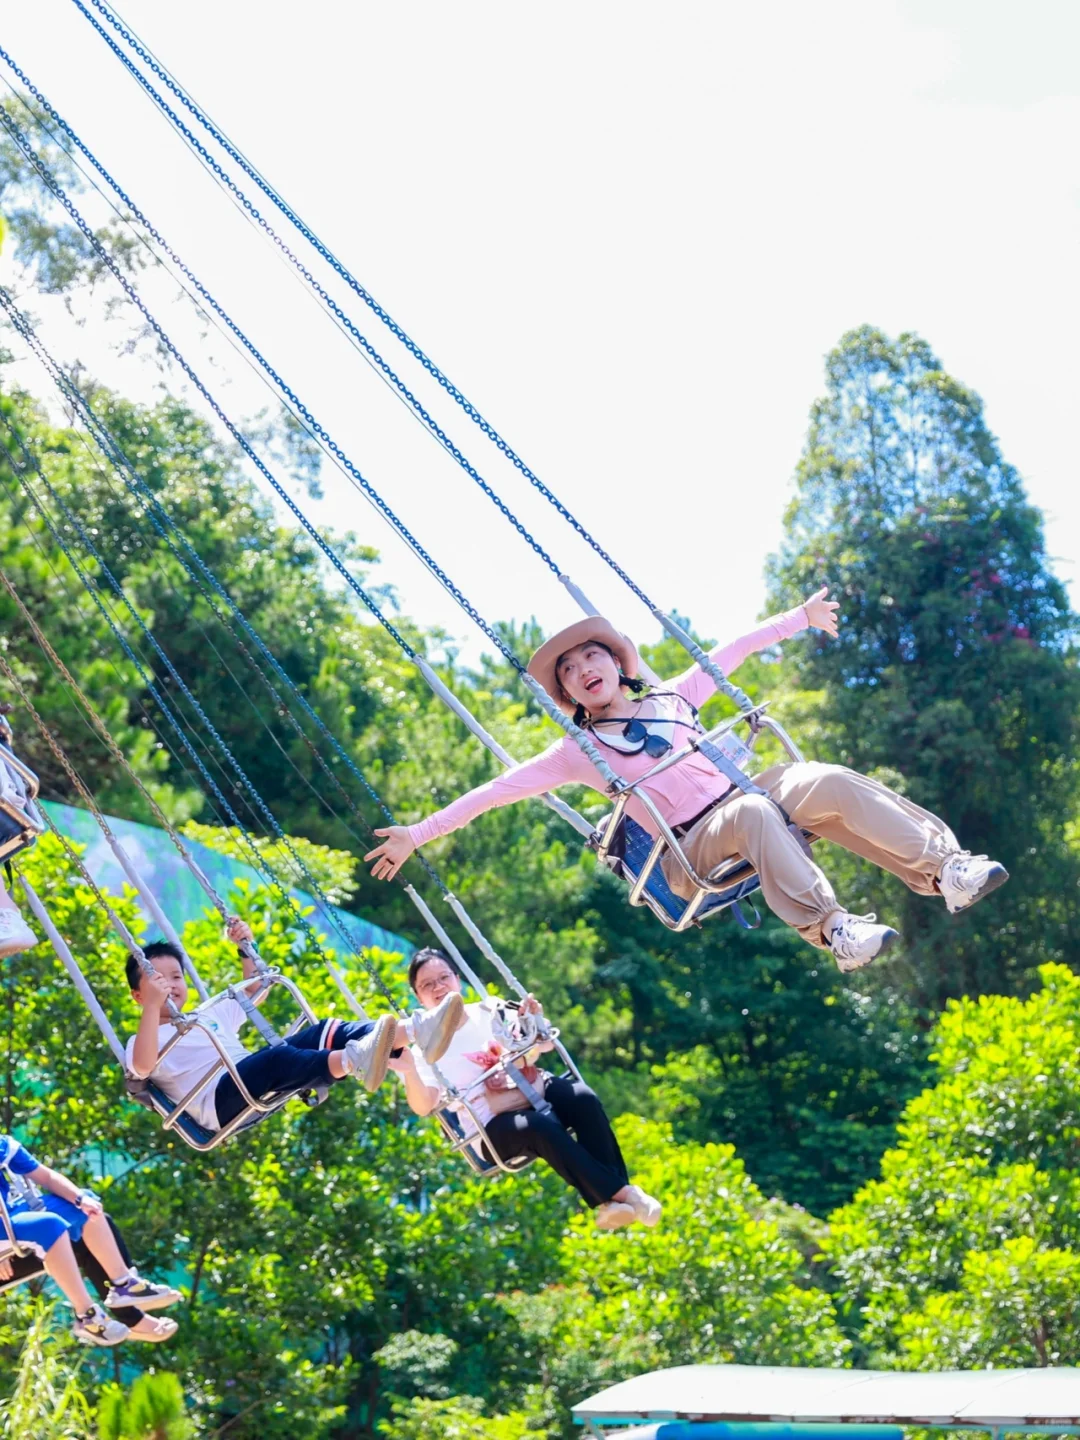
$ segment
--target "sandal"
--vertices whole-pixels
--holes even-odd
[[[167,1341],[174,1336],[178,1328],[177,1322],[170,1318],[145,1315],[140,1321],[129,1329],[128,1339],[155,1344]],[[143,1326],[150,1327],[143,1330]]]

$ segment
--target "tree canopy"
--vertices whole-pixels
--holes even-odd
[[[430,859],[546,1005],[612,1113],[635,1174],[666,1203],[661,1229],[602,1236],[542,1165],[513,1181],[474,1181],[389,1085],[372,1098],[343,1085],[316,1111],[293,1107],[227,1149],[198,1157],[124,1099],[111,1060],[46,946],[5,965],[5,1118],[44,1159],[102,1187],[145,1272],[172,1276],[186,1289],[179,1336],[152,1360],[176,1378],[183,1397],[129,1346],[121,1388],[107,1356],[65,1356],[29,1289],[3,1300],[3,1425],[63,1408],[55,1433],[123,1440],[225,1433],[231,1438],[553,1440],[567,1433],[568,1406],[590,1389],[650,1366],[716,1360],[827,1365],[1064,1364],[1080,1362],[1075,1214],[1078,817],[1076,620],[1044,554],[1041,521],[988,429],[981,404],[914,335],[893,340],[867,327],[846,335],[829,359],[770,579],[776,605],[789,605],[827,579],[844,602],[841,641],[808,637],[746,664],[738,679],[755,696],[767,694],[811,755],[874,771],[947,818],[966,847],[994,852],[1013,872],[1008,888],[957,919],[838,851],[823,857],[847,903],[896,918],[904,945],[889,965],[847,978],[769,915],[749,934],[723,919],[676,938],[638,909],[551,813],[532,803],[495,811],[430,848]],[[0,375],[0,562],[163,809],[190,833],[294,883],[296,867],[105,580],[106,567],[331,897],[418,943],[426,938],[407,899],[356,864],[380,812],[303,715],[290,716],[252,664],[250,646],[222,621],[87,436]],[[146,485],[224,584],[303,694],[402,820],[414,820],[495,773],[496,763],[436,700],[386,632],[352,602],[305,536],[286,526],[206,420],[173,396],[141,406],[80,377],[86,396]],[[500,660],[463,668],[439,633],[424,633],[378,585],[378,553],[360,536],[336,535],[337,554],[394,612],[394,623],[517,758],[537,752],[555,733]],[[150,821],[144,800],[80,718],[6,593],[0,592],[0,645],[106,811]],[[133,1025],[120,948],[56,845],[45,839],[22,863],[122,1029]],[[0,196],[30,285],[68,295],[95,282],[94,266],[0,145]],[[231,900],[255,924],[264,953],[302,980],[317,1009],[333,1010],[339,995],[273,889],[238,890]],[[209,981],[232,978],[213,917],[173,917]],[[78,803],[49,749],[21,715],[17,740],[51,798]],[[267,424],[298,489],[316,480],[303,436]],[[166,701],[252,841],[232,821],[150,691]],[[667,640],[644,648],[661,676],[684,668],[684,653]],[[400,956],[367,957],[401,994]],[[119,647],[105,614],[113,616],[151,680]],[[593,818],[605,807],[591,791],[571,798]],[[527,652],[536,625],[506,634]],[[126,921],[137,924],[131,895],[115,899]],[[65,505],[101,555],[90,559]]]

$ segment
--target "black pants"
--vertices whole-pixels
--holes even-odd
[[[111,1287],[111,1280],[98,1259],[91,1253],[84,1240],[80,1239],[73,1246],[75,1256],[80,1269],[103,1301]],[[44,1273],[43,1263],[37,1255],[30,1254],[22,1257],[12,1257],[13,1278],[19,1280],[33,1277]],[[129,1327],[136,1325],[143,1317],[143,1311],[136,1307],[130,1306],[109,1311],[111,1315]],[[122,1235],[112,1218],[106,1216],[125,1265],[130,1268],[132,1263],[130,1253]]]
[[[507,1160],[525,1154],[544,1159],[568,1184],[575,1188],[592,1209],[609,1200],[630,1181],[617,1140],[598,1096],[580,1080],[555,1077],[547,1082],[545,1094],[554,1112],[544,1116],[531,1108],[496,1114],[485,1128],[500,1158]],[[570,1127],[576,1132],[577,1140],[567,1132]]]
[[[370,1022],[328,1021],[308,1025],[291,1036],[284,1045],[264,1047],[237,1063],[236,1069],[251,1094],[258,1098],[277,1091],[298,1091],[335,1082],[329,1071],[329,1056],[332,1050],[342,1050],[350,1039],[359,1039],[375,1028]],[[214,1097],[219,1126],[223,1127],[247,1107],[230,1073],[223,1073],[217,1084]]]

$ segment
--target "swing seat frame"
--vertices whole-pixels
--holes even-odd
[[[9,1209],[4,1198],[0,1195],[0,1260],[20,1260],[34,1255],[34,1250],[19,1241],[15,1233]],[[14,1275],[9,1279],[0,1281],[0,1293],[32,1278],[36,1275],[44,1272],[43,1262],[38,1269],[24,1275]]]
[[[667,755],[635,782],[628,782],[617,794],[615,805],[589,842],[603,864],[629,883],[629,904],[646,907],[669,929],[679,934],[711,915],[733,907],[742,924],[750,928],[737,907],[760,887],[760,878],[753,864],[738,854],[723,861],[703,877],[694,869],[671,825],[661,813],[646,787],[652,779],[706,746],[714,745],[741,723],[749,727],[747,746],[752,751],[762,730],[774,736],[790,762],[801,763],[805,757],[784,727],[760,706],[739,716],[731,717]],[[687,900],[675,894],[664,873],[661,862],[669,853],[695,888]],[[655,828],[653,834],[625,812],[632,798],[642,804]],[[712,809],[717,810],[743,793],[733,784]],[[810,845],[818,837],[803,829],[803,839]]]
[[[36,802],[39,791],[38,776],[16,756],[8,746],[0,742],[0,762],[15,778],[17,786],[23,793],[21,803],[17,804],[9,798],[0,796],[0,862],[8,861],[34,845],[48,827]]]
[[[205,1020],[204,1013],[224,998],[235,998],[236,985],[229,987],[184,1016],[185,1023],[159,1052],[159,1061],[192,1029],[200,1029],[207,1035],[218,1054],[219,1060],[178,1102],[174,1102],[156,1085],[146,1078],[127,1075],[126,1091],[132,1100],[155,1112],[163,1121],[164,1130],[174,1132],[191,1148],[201,1153],[212,1151],[239,1132],[251,1128],[282,1108],[291,1100],[302,1095],[310,1105],[320,1103],[326,1092],[297,1089],[271,1092],[259,1099],[252,1095],[218,1036]],[[244,1102],[244,1108],[230,1121],[218,1130],[209,1130],[190,1115],[189,1106],[209,1088],[216,1084],[224,1072],[231,1077]],[[276,985],[282,986],[292,997],[300,1012],[285,1033],[285,1039],[305,1024],[317,1023],[319,1019],[293,981],[279,972],[271,970],[260,977],[261,987],[252,998],[257,1004]]]
[[[477,1113],[471,1098],[486,1086],[486,1082],[492,1075],[502,1072],[517,1086],[516,1071],[536,1044],[535,1037],[530,1037],[525,1043],[504,1053],[492,1067],[463,1090],[444,1084],[448,1102],[433,1112],[452,1150],[463,1158],[477,1178],[492,1178],[499,1174],[515,1175],[533,1165],[535,1157],[520,1156],[505,1160],[500,1157],[487,1132],[486,1125]],[[547,1035],[554,1043],[554,1052],[564,1064],[563,1077],[580,1077],[556,1030],[550,1030]],[[460,1119],[462,1110],[468,1115],[475,1128],[468,1132]],[[486,1155],[480,1152],[479,1145],[483,1145]]]

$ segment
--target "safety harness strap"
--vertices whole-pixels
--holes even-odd
[[[244,986],[230,985],[226,993],[240,1006],[246,1017],[269,1046],[280,1046],[286,1043],[260,1011]]]
[[[545,1116],[552,1113],[552,1106],[546,1099],[543,1093],[527,1080],[520,1068],[512,1062],[505,1062],[504,1067],[506,1072],[537,1113]]]

